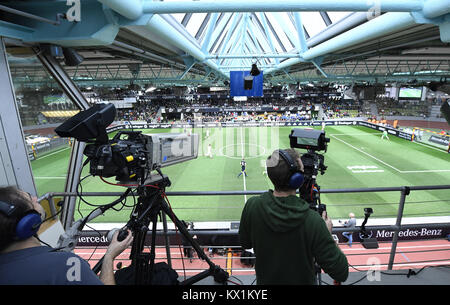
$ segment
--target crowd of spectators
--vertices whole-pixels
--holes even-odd
[[[166,99],[139,99],[132,109],[117,109],[117,119],[123,121],[145,121],[154,123],[181,122],[191,123],[195,121],[210,122],[260,121],[293,121],[329,119],[355,117],[362,116],[361,103],[353,101],[338,101],[333,99],[321,98],[317,98],[313,100],[294,98],[253,98],[246,101],[235,101],[232,99],[212,99],[212,98],[196,100]],[[186,112],[180,113],[178,109],[197,108],[209,108],[221,107],[222,111],[206,112],[196,112],[196,115]],[[242,111],[236,110],[243,107],[269,107],[274,111],[252,111]],[[323,113],[319,118],[319,110],[314,106],[318,104],[322,105]],[[293,107],[299,107],[295,109],[280,109],[283,107]],[[158,111],[163,107],[165,111]]]
[[[382,98],[377,98],[375,101],[378,111],[379,115],[386,116],[410,116],[426,118],[429,113],[429,103],[425,101],[415,100],[397,100],[393,98],[388,98],[384,97]]]
[[[344,118],[359,117],[363,116],[362,102],[344,100],[342,101],[329,103],[331,102],[325,102],[325,101],[321,103],[323,111],[323,115],[322,119],[331,119]]]
[[[302,98],[298,96],[289,96],[275,97],[267,95],[259,98],[249,98],[245,101],[236,101],[232,98],[219,98],[182,98],[175,96],[159,98],[144,96],[138,96],[132,108],[118,108],[116,119],[122,121],[145,121],[150,123],[169,122],[192,122],[200,118],[188,113],[181,114],[179,109],[194,108],[220,108],[224,110],[213,112],[201,112],[201,121],[206,122],[255,121],[267,120],[272,121],[297,121],[315,119],[333,119],[359,117],[369,115],[364,107],[363,102],[351,100],[339,100],[335,97],[322,97]],[[57,123],[63,122],[66,118],[56,118],[44,117],[41,112],[46,111],[77,110],[73,103],[69,101],[63,102],[47,103],[42,101],[50,93],[36,92],[26,92],[19,102],[22,118],[24,125],[33,125]],[[369,103],[376,103],[379,116],[411,116],[427,118],[431,101],[410,100],[405,101],[384,97],[380,97]],[[240,108],[243,107],[273,107],[274,112],[250,111],[228,111],[227,108]],[[280,107],[289,107],[291,106],[300,107],[294,111],[285,110],[281,112]],[[321,117],[315,106],[321,104]],[[118,95],[113,97],[119,99],[124,96]],[[97,96],[101,101],[103,96]],[[161,113],[160,109],[166,109]],[[113,98],[111,95],[106,98]]]

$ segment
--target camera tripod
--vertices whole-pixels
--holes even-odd
[[[316,182],[315,176],[312,176],[311,178],[304,182],[303,186],[299,190],[301,198],[305,200],[310,205],[310,209],[318,212],[321,217],[322,213],[326,210],[326,205],[321,203],[320,198],[320,186]],[[321,285],[322,280],[321,279],[321,274],[322,272],[320,266],[314,261],[314,266],[318,285]]]
[[[162,216],[167,215],[171,219],[175,226],[196,252],[199,258],[207,262],[210,268],[179,283],[181,285],[191,285],[209,276],[213,276],[214,280],[219,283],[226,284],[229,274],[211,261],[196,241],[192,237],[185,226],[172,211],[165,199],[163,197],[163,192],[167,186],[171,184],[169,178],[164,175],[153,175],[146,180],[143,186],[139,186],[137,190],[139,195],[138,203],[124,229],[119,232],[118,241],[122,240],[126,237],[127,229],[133,232],[133,242],[130,256],[131,264],[134,268],[134,285],[148,285],[152,283],[154,267],[156,239],[157,223],[158,216]],[[150,253],[143,253],[145,240],[149,228],[150,222],[152,223],[151,246]],[[164,217],[164,230],[167,234],[167,227]],[[168,247],[168,240],[166,237],[166,247]],[[99,266],[97,266],[96,270],[99,270]]]

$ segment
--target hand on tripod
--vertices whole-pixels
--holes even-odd
[[[110,244],[105,255],[106,256],[111,258],[114,259],[127,248],[130,246],[133,240],[132,232],[128,229],[126,229],[127,234],[124,239],[120,238],[118,238],[120,233],[123,231],[119,230],[115,232],[113,236]]]
[[[111,242],[104,256],[101,261],[102,261],[100,279],[105,285],[115,285],[115,282],[113,268],[113,263],[115,258],[131,245],[133,238],[132,234],[130,230],[128,230],[128,235],[121,242],[117,239],[120,231],[118,229],[114,234]]]

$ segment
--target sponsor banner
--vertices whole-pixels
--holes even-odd
[[[383,126],[382,126],[368,122],[362,121],[357,121],[357,125],[364,126],[373,129],[381,131],[385,131],[386,130],[389,134],[411,141],[413,140],[413,134],[408,133],[400,131],[394,128]]]
[[[138,98],[141,101],[160,99],[169,100],[176,99],[180,100],[212,99],[229,99],[232,97],[228,94],[225,93],[221,94],[191,94],[182,96],[170,95],[152,95]],[[302,92],[298,92],[294,94],[282,93],[278,93],[264,94],[264,98],[285,98],[289,96],[294,96],[299,98],[306,97],[342,97],[343,95],[342,93],[334,92],[322,92],[314,93]]]
[[[433,135],[427,140],[430,142],[448,147],[450,143],[450,139],[448,137],[444,137],[435,135]]]
[[[239,237],[237,230],[229,231],[227,232],[221,231],[217,234],[211,233],[211,230],[204,234],[198,233],[202,230],[195,230],[195,232],[191,232],[191,235],[196,235],[197,237],[196,241],[198,242],[200,246],[240,246]],[[77,247],[107,247],[110,243],[106,236],[109,231],[101,230],[99,231],[82,231],[78,239]],[[169,229],[168,234],[169,244],[175,246],[182,245],[181,233],[179,231],[175,232]],[[156,234],[155,241],[156,246],[165,246],[166,244],[165,236],[163,230],[158,230]],[[144,243],[144,247],[151,247],[152,232],[148,230]]]
[[[163,114],[164,113],[203,113],[224,112],[222,113],[231,112],[257,112],[261,113],[268,112],[284,112],[289,111],[294,112],[303,111],[307,111],[311,110],[311,106],[289,106],[291,107],[283,106],[244,106],[242,107],[201,107],[179,108],[165,107]]]
[[[433,239],[437,239],[446,238],[449,233],[450,235],[450,228],[443,226],[439,228],[439,224],[424,224],[424,225],[413,229],[409,228],[400,230],[398,236],[398,240],[414,240]],[[368,238],[375,238],[379,241],[392,241],[395,231],[388,230],[384,229],[376,229],[374,230],[367,230]],[[353,232],[353,242],[362,242],[362,236],[360,232]],[[343,236],[341,232],[335,234],[338,238],[340,243],[344,243],[348,241],[346,237]]]
[[[323,122],[328,126],[331,125],[358,125],[359,121],[311,121],[279,122],[270,122],[262,121],[264,122],[252,121],[246,121],[244,122],[235,122],[213,123],[206,123],[184,124],[157,124],[153,123],[131,122],[117,122],[111,125],[107,128],[107,132],[111,132],[123,129],[129,129],[133,128],[138,129],[145,129],[168,128],[201,128],[224,127],[291,127],[314,126],[321,126]]]
[[[400,131],[390,127],[386,127],[364,121],[354,120],[343,120],[341,121],[316,121],[274,122],[260,122],[256,121],[236,122],[212,123],[179,124],[159,124],[140,122],[117,122],[111,125],[107,129],[108,132],[118,131],[117,130],[134,128],[139,129],[172,128],[198,128],[227,127],[296,127],[319,126],[324,122],[326,126],[353,126],[358,125],[381,131],[387,130],[390,135],[396,136],[407,140],[412,141],[413,134]],[[437,136],[432,136],[436,138],[432,141],[438,141],[443,143],[448,146],[449,143],[444,141]]]
[[[450,234],[450,228],[442,224],[442,228],[437,224],[423,224],[422,226],[418,225],[413,229],[410,228],[399,230],[398,241],[411,240],[444,239]],[[221,231],[217,230],[217,234],[212,233],[210,229],[202,235],[201,230],[196,230],[190,234],[192,235],[196,234],[198,243],[202,246],[240,246],[237,230],[232,230],[228,231],[224,230]],[[78,239],[77,247],[107,247],[110,243],[106,236],[109,231],[82,231]],[[392,241],[395,231],[381,229],[367,230],[368,238],[375,238],[379,241]],[[168,236],[170,245],[179,245],[181,239],[179,231],[175,234],[174,230],[168,230]],[[156,246],[165,246],[165,237],[162,230],[158,230],[156,234]],[[337,236],[340,244],[349,241],[343,236],[341,232],[332,233]],[[362,237],[359,232],[353,232],[353,242],[362,242]],[[149,230],[144,242],[144,246],[150,246],[152,234]]]

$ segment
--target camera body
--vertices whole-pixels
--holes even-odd
[[[368,216],[369,217],[372,213],[373,215],[373,209],[371,208],[364,208],[364,214]]]
[[[329,143],[330,139],[325,137],[325,131],[322,131],[310,129],[293,129],[289,135],[291,148],[295,148],[306,149],[307,153],[303,154],[301,158],[304,168],[304,173],[305,179],[312,179],[318,176],[319,171],[323,175],[327,168],[324,163],[324,157],[322,154],[318,154],[317,151],[322,151],[326,152],[327,148],[327,143]]]
[[[148,139],[139,132],[118,132],[115,137],[106,144],[99,145],[97,144],[88,144],[85,149],[84,153],[90,161],[90,174],[94,176],[101,176],[106,178],[115,176],[118,181],[135,181],[145,175],[146,169],[151,167],[150,160],[147,153],[147,145]],[[123,135],[129,136],[124,140]]]
[[[90,174],[94,176],[101,176],[106,178],[115,176],[117,181],[145,181],[150,171],[197,158],[199,139],[198,134],[189,135],[180,133],[145,134],[140,131],[120,131],[110,140],[107,135],[106,127],[113,122],[116,112],[113,104],[97,104],[87,110],[83,111],[72,117],[54,130],[60,137],[72,137],[82,142],[87,142],[84,153],[88,158],[85,164],[90,161]]]
[[[324,155],[318,153],[317,151],[322,151],[326,152],[328,143],[330,142],[330,139],[325,137],[325,131],[322,131],[310,129],[293,129],[289,135],[291,148],[298,148],[308,150],[301,157],[304,168],[304,182],[300,189],[300,197],[310,204],[310,208],[316,211],[321,215],[326,209],[326,205],[321,203],[320,202],[320,188],[316,183],[316,178],[319,173],[323,175],[327,168],[325,161]]]
[[[117,181],[136,181],[140,179],[145,179],[150,171],[178,163],[197,158],[198,152],[198,134],[192,134],[191,135],[170,133],[164,134],[144,134],[140,131],[121,131],[114,136],[106,145],[90,144],[86,146],[84,153],[90,160],[90,173],[94,176],[110,177],[115,176]]]

